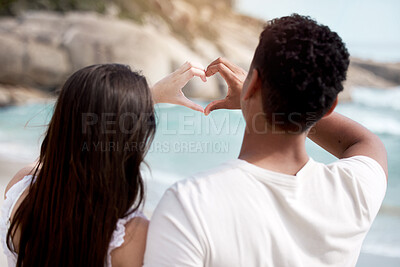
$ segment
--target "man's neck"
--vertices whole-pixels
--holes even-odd
[[[309,159],[305,147],[305,134],[297,135],[287,134],[268,131],[265,133],[257,133],[251,130],[246,130],[244,136],[239,158],[257,166],[273,171],[291,175],[295,175],[307,162]]]

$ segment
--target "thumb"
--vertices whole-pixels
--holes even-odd
[[[218,100],[214,101],[207,105],[207,106],[204,111],[205,115],[209,115],[210,112],[214,110],[219,109],[225,108],[226,104],[226,99],[221,99],[223,100]]]
[[[203,107],[195,103],[184,96],[182,96],[177,100],[177,104],[188,107],[189,108],[193,110],[198,111],[204,113],[204,111]]]

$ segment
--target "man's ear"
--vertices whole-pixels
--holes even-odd
[[[249,83],[247,87],[247,90],[243,98],[245,100],[247,100],[253,96],[257,91],[257,90],[261,88],[261,81],[259,75],[258,70],[254,68],[251,73],[251,75]]]
[[[331,107],[323,117],[327,117],[328,116],[333,112],[336,107],[338,103],[338,99],[337,97]]]

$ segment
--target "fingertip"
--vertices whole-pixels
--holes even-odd
[[[204,108],[199,105],[194,106],[192,108],[193,110],[198,111],[202,113],[206,112],[205,111]]]
[[[205,109],[204,115],[205,114],[207,117],[209,115],[212,110],[211,109],[208,105]]]

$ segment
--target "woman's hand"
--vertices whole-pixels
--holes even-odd
[[[187,84],[189,80],[196,76],[201,78],[205,82],[207,81],[204,67],[201,64],[189,62],[187,62],[178,69],[155,84],[151,89],[153,95],[153,99],[155,103],[168,103],[182,105],[197,111],[204,112],[204,109],[199,105],[186,98],[181,89]]]
[[[205,109],[205,115],[207,115],[212,111],[216,109],[240,109],[240,97],[243,85],[247,75],[246,71],[225,59],[223,58],[218,58],[210,64],[207,68],[206,72],[206,76],[209,77],[219,72],[228,85],[228,90],[227,95],[224,99],[211,102]]]

